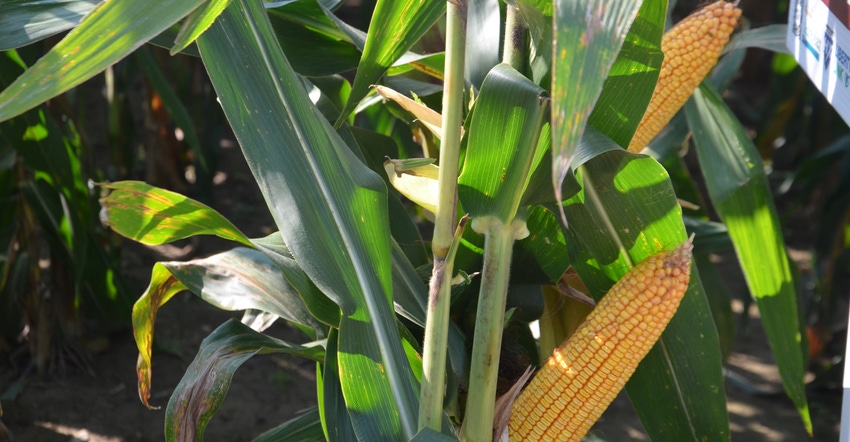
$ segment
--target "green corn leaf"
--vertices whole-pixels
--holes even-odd
[[[338,123],[347,118],[362,98],[366,96],[369,87],[377,81],[445,12],[446,4],[444,0],[413,0],[402,2],[391,0],[378,0],[373,13],[362,56],[357,71],[349,99],[339,118]]]
[[[643,115],[655,88],[663,59],[660,46],[666,20],[667,0],[644,0],[626,36],[619,54],[611,69],[600,96],[587,122],[623,147],[627,147]]]
[[[171,55],[177,54],[194,42],[197,37],[207,29],[221,12],[229,5],[230,0],[208,0],[206,4],[196,9],[188,15],[175,39],[174,45],[170,51]]]
[[[87,14],[80,24],[6,89],[0,92],[0,121],[4,121],[78,85],[121,59],[146,42],[171,26],[201,4],[204,0],[151,0],[142,2],[133,0],[111,0],[100,4]]]
[[[300,411],[297,416],[292,419],[281,424],[274,428],[263,433],[252,441],[255,442],[313,442],[322,440],[324,435],[318,407],[312,407]]]
[[[124,181],[99,185],[111,192],[100,200],[103,210],[101,217],[103,222],[119,234],[147,245],[158,245],[197,235],[214,235],[252,247],[251,242],[229,221],[213,209],[201,203],[179,194],[136,181]]]
[[[561,185],[569,172],[575,149],[581,139],[590,114],[596,104],[610,70],[619,53],[629,29],[637,14],[642,2],[630,0],[555,0],[554,5],[554,38],[552,78],[552,124],[553,142],[552,179],[556,196],[561,197]]]
[[[102,0],[5,0],[0,5],[0,13],[3,23],[0,27],[0,51],[22,47],[50,36],[72,28],[90,11]]]
[[[408,439],[414,434],[418,406],[411,371],[402,346],[391,304],[391,244],[388,232],[386,187],[381,179],[361,162],[311,103],[301,81],[296,76],[277,43],[263,6],[247,0],[233,0],[210,29],[199,37],[197,44],[226,114],[287,246],[303,270],[322,292],[339,304],[343,314],[339,324],[339,362],[342,387],[355,429],[361,437],[384,439]]]
[[[294,345],[259,333],[232,318],[220,326],[203,341],[198,353],[174,391],[166,409],[165,436],[166,440],[203,440],[204,432],[208,424],[226,396],[234,373],[242,364],[254,355],[279,353],[292,354],[319,360],[323,359],[325,351],[317,342],[304,345]]]
[[[797,306],[797,292],[780,227],[779,220],[759,154],[743,127],[715,90],[704,83],[686,105],[687,118],[693,133],[702,170],[716,172],[704,174],[709,194],[720,217],[727,227],[746,278],[747,284],[759,307],[763,323],[776,360],[785,390],[795,404],[810,435],[812,430],[804,383],[805,370],[801,331]]]
[[[538,148],[539,137],[548,113],[548,101],[543,90],[508,65],[500,64],[493,69],[485,80],[472,115],[467,137],[467,153],[462,172],[458,179],[458,197],[461,204],[473,219],[473,228],[480,233],[476,226],[477,221],[489,217],[497,219],[504,225],[511,223],[516,216],[532,172],[542,160],[545,152]]]
[[[189,290],[216,307],[228,311],[253,309],[271,313],[290,322],[302,325],[304,330],[314,339],[324,337],[324,327],[310,314],[296,290],[288,282],[279,268],[263,252],[243,247],[237,247],[228,251],[217,254],[207,258],[180,262],[160,262],[174,278]]]

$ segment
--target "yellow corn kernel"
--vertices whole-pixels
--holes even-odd
[[[512,405],[509,427],[509,436],[511,441],[579,441],[586,433],[625,385],[639,363],[658,339],[677,309],[689,283],[692,244],[689,240],[670,251],[663,252],[648,258],[636,266],[620,279],[602,299],[578,329],[551,356]],[[661,288],[654,291],[637,289],[638,281],[642,281],[649,288]],[[625,311],[636,312],[627,321],[619,314]]]
[[[664,34],[661,45],[664,58],[657,83],[648,107],[628,147],[629,152],[639,152],[666,126],[716,64],[736,25],[741,12],[736,3],[728,3],[722,0],[708,5],[682,20]]]

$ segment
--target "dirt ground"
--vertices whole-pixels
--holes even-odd
[[[135,373],[136,349],[129,329],[108,337],[108,345],[93,353],[92,365],[95,375],[74,368],[48,379],[28,378],[24,384],[16,384],[19,374],[0,366],[0,397],[13,395],[13,386],[23,386],[13,399],[2,399],[3,420],[16,441],[60,442],[77,441],[106,442],[138,442],[163,440],[164,409],[171,392],[192,360],[201,340],[225,320],[239,315],[217,310],[189,294],[181,294],[161,309],[156,325],[157,347],[153,360],[153,404],[164,408],[154,411],[147,410],[137,398]],[[791,403],[782,392],[778,373],[755,311],[751,311],[752,318],[747,328],[739,331],[734,352],[727,365],[728,371],[760,390],[759,394],[749,393],[739,386],[745,384],[727,380],[728,404],[733,440],[761,442],[837,441],[841,402],[840,377],[836,383],[808,391],[816,437],[808,438]],[[315,364],[295,357],[275,355],[254,357],[237,371],[226,399],[205,433],[208,441],[247,441],[315,404]],[[271,233],[273,224],[269,215],[256,209],[264,205],[238,149],[231,147],[221,150],[223,171],[213,205],[251,237]],[[205,240],[182,249],[174,247],[149,250],[140,246],[128,246],[125,266],[140,294],[147,282],[151,265],[157,259],[175,259],[188,252],[193,256],[205,256],[230,247],[225,241]],[[627,398],[623,394],[611,407],[591,433],[610,441],[648,440]],[[297,343],[302,339],[294,328],[276,324],[269,332],[275,336]],[[726,282],[737,299],[748,296],[739,273]],[[734,261],[724,256],[724,268],[735,274]],[[739,316],[743,313],[737,301]]]

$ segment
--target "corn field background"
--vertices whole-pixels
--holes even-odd
[[[622,393],[594,427],[585,441],[643,440],[670,431],[725,435],[721,379],[725,385],[732,441],[837,440],[850,275],[850,131],[778,46],[788,4],[764,0],[742,0],[741,50],[730,50],[691,102],[655,141],[654,158],[619,151],[628,141],[642,108],[603,94],[599,101],[622,113],[587,112],[588,142],[565,129],[557,106],[580,108],[586,99],[563,79],[574,74],[587,89],[635,92],[613,72],[607,80],[571,71],[562,50],[552,62],[544,50],[554,2],[562,13],[569,1],[522,0],[524,26],[512,1],[495,1],[509,25],[537,39],[525,46],[504,41],[505,61],[466,58],[466,82],[450,81],[456,44],[457,8],[449,1],[446,23],[438,2],[420,3],[416,11],[429,28],[418,29],[415,21],[382,23],[406,35],[399,40],[427,56],[389,68],[368,63],[400,49],[365,31],[376,3],[369,0],[185,1],[167,14],[183,23],[160,33],[155,15],[122,16],[145,7],[131,2],[98,5],[82,41],[99,44],[94,31],[115,36],[109,20],[138,23],[151,34],[129,34],[141,47],[116,39],[126,52],[101,74],[93,66],[104,61],[89,47],[27,29],[27,45],[18,44],[13,17],[66,3],[89,10],[97,2],[86,0],[9,0],[0,11],[0,241],[0,441],[115,441],[193,440],[198,430],[209,440],[277,440],[290,424],[305,434],[285,434],[296,440],[370,438],[389,431],[398,440],[489,436],[492,407],[466,407],[489,383],[474,366],[489,359],[471,349],[481,335],[473,291],[498,278],[479,277],[491,261],[481,235],[448,232],[455,217],[402,199],[392,186],[395,167],[420,155],[434,158],[457,128],[465,176],[451,178],[463,210],[478,213],[505,242],[508,264],[514,253],[507,315],[489,327],[502,353],[496,388],[502,392],[541,355],[527,325],[546,307],[544,287],[563,280],[570,263],[599,299],[609,278],[688,231],[696,233],[701,253],[694,257],[702,282],[692,283],[690,329],[679,319],[676,351],[648,359],[670,363],[667,373],[648,363],[630,400]],[[628,32],[632,52],[594,45],[603,58],[622,60],[629,81],[649,81],[636,66],[659,67],[657,44],[665,21],[663,0],[647,0]],[[457,247],[462,249],[458,277],[440,287],[453,304],[445,309],[447,343],[430,353],[423,297],[431,267],[445,258],[450,271]],[[237,371],[228,391],[212,388],[185,401],[212,401],[213,420],[181,425],[179,399],[196,380],[203,389],[214,384],[198,370],[253,351],[260,352]],[[604,230],[598,227],[621,196],[611,191],[599,201],[594,178],[628,177],[629,204],[666,201]],[[500,178],[478,146],[503,143],[495,130],[506,107],[528,111],[510,115],[511,128],[521,127],[516,164],[507,163]],[[722,115],[733,138],[746,141],[754,175],[736,158],[715,158],[705,139],[716,115]],[[385,72],[381,94],[391,85],[443,113],[440,132],[400,102],[382,101],[368,86]],[[466,51],[499,55],[478,33],[487,30],[484,0],[473,6]],[[213,273],[219,268],[245,270],[262,289],[257,303],[239,304],[242,279]],[[654,378],[696,392],[708,405],[702,417],[692,396],[649,389]],[[703,4],[684,0],[669,2],[673,23]],[[430,369],[427,358],[436,358],[437,388],[416,391]],[[586,40],[566,27],[555,41],[582,49]],[[571,228],[555,226],[557,207],[580,220]],[[185,264],[183,277],[200,270],[200,287],[169,273]],[[656,392],[669,412],[681,414],[673,421],[652,407]],[[58,73],[40,71],[36,59],[59,43],[46,57]],[[379,0],[378,12],[404,14],[398,3]],[[574,170],[564,161],[570,148],[586,156]],[[95,77],[65,92],[63,81],[77,81],[77,71]],[[555,24],[594,21],[596,17],[556,16]],[[631,8],[626,0],[594,3],[621,12]],[[201,31],[222,14],[194,46],[184,30]],[[533,233],[528,241],[511,245],[526,226]],[[773,248],[762,268],[757,245]],[[768,314],[763,323],[749,288]],[[304,195],[331,195],[325,206]],[[280,279],[263,286],[267,267]],[[742,170],[718,171],[717,164],[734,164]],[[213,349],[221,343],[230,353],[219,358]],[[634,170],[653,171],[654,183]],[[235,255],[237,265],[215,267]],[[246,358],[224,370],[226,379]],[[678,373],[701,374],[679,382]]]

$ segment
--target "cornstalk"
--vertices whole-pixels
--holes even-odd
[[[503,45],[503,53],[502,62],[510,65],[519,72],[525,72],[527,56],[528,34],[528,28],[516,5],[506,4],[506,23],[504,40]]]
[[[419,428],[427,427],[437,431],[441,431],[442,413],[445,389],[446,353],[449,322],[451,279],[453,272],[453,260],[449,253],[453,238],[457,201],[457,185],[461,131],[463,114],[464,68],[467,0],[449,0],[447,6],[446,43],[443,96],[441,145],[439,163],[439,192],[435,216],[435,228],[432,240],[432,250],[434,262],[429,290],[429,297],[423,353],[423,373],[420,395]]]
[[[493,428],[498,371],[507,292],[513,244],[515,239],[515,228],[511,225],[507,225],[493,218],[485,230],[484,263],[481,275],[481,281],[470,365],[470,386],[464,420],[461,432],[461,441],[491,441],[493,436]]]

